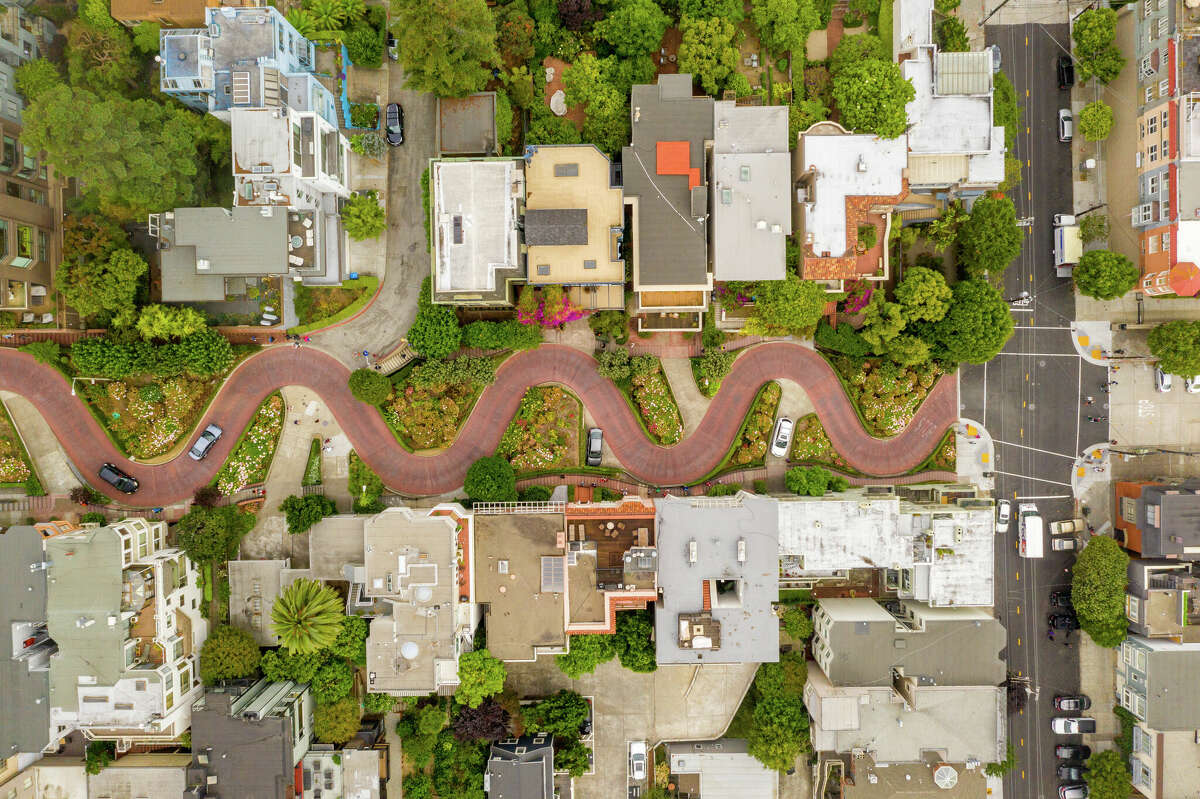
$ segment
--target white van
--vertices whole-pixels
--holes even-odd
[[[1031,503],[1021,503],[1018,507],[1018,517],[1019,555],[1026,558],[1043,558],[1044,540],[1044,526],[1043,521],[1035,505]]]

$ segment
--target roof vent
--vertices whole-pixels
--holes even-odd
[[[693,565],[697,562],[698,556],[698,544],[695,539],[691,539],[688,543],[688,562]]]
[[[857,164],[857,171],[864,173],[868,171],[867,163],[864,155],[860,155]]]

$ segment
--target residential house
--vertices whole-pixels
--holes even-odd
[[[553,776],[553,736],[545,733],[536,733],[498,741],[491,745],[484,780],[484,788],[489,799],[551,799],[555,796]]]
[[[713,282],[708,256],[709,226],[709,167],[706,154],[713,140],[714,100],[707,96],[693,96],[691,74],[663,74],[655,85],[633,85],[631,106],[632,144],[622,149],[622,170],[626,203],[631,209],[632,272],[638,330],[700,330]]]
[[[260,0],[110,0],[110,13],[119,23],[132,28],[142,22],[157,24],[164,28],[198,28],[207,25],[207,9],[221,6],[238,7],[258,7],[266,5]]]
[[[1163,558],[1181,560],[1200,560],[1200,481],[1192,480],[1175,483],[1118,481],[1115,486],[1117,513],[1114,524],[1119,532],[1119,540],[1125,548],[1147,558]]]
[[[47,592],[46,631],[58,647],[49,660],[49,719],[56,738],[79,729],[89,738],[115,740],[119,751],[126,751],[132,744],[176,741],[189,727],[192,700],[202,692],[198,671],[198,655],[209,625],[200,612],[201,593],[198,567],[179,549],[165,546],[166,522],[132,518],[101,527],[93,526],[48,538],[45,542],[48,587]]]
[[[772,605],[778,601],[778,504],[771,498],[742,493],[726,498],[665,498],[655,501],[660,597],[656,606],[655,638],[657,662],[661,664],[775,662],[779,656],[779,622]]]
[[[264,679],[251,685],[205,692],[196,703],[192,715],[192,766],[188,769],[186,799],[214,798],[237,799],[293,799],[299,792],[295,787],[301,776],[298,765],[310,747],[313,703],[308,686],[291,682],[270,682]]]
[[[1133,731],[1131,765],[1133,786],[1148,799],[1183,799],[1200,793],[1200,745],[1196,741],[1196,718],[1200,716],[1200,697],[1194,689],[1195,675],[1200,667],[1200,643],[1178,643],[1131,634],[1122,644],[1117,666],[1116,693],[1120,705],[1134,715],[1137,721]]]
[[[1148,638],[1165,638],[1180,643],[1200,643],[1200,579],[1193,573],[1191,561],[1132,559],[1127,566],[1126,609],[1130,633]]]
[[[781,580],[802,580],[833,575],[848,576],[852,570],[880,569],[883,588],[901,599],[915,599],[937,607],[991,607],[994,600],[994,510],[991,499],[977,497],[977,489],[972,485],[937,484],[917,487],[870,486],[820,497],[788,497],[779,499],[779,547]]]
[[[21,758],[12,757],[0,773],[0,796],[9,799],[91,799],[88,776],[83,759],[77,756],[54,756],[28,755]],[[179,792],[172,795],[155,794],[152,799],[177,799]],[[111,767],[122,771],[119,761]]]
[[[669,766],[680,797],[695,797],[699,799],[741,799],[748,796],[757,799],[776,799],[779,795],[779,773],[765,767],[755,758],[748,754],[747,742],[741,739],[723,738],[718,740],[671,743],[667,744]]]
[[[278,636],[273,632],[270,617],[271,610],[283,589],[293,581],[292,574],[309,571],[291,568],[290,559],[268,560],[233,560],[228,562],[228,579],[230,588],[229,611],[229,623],[252,634],[260,647],[272,647],[279,644]]]
[[[194,207],[151,215],[151,224],[158,236],[161,274],[161,299],[165,302],[224,302],[228,296],[245,293],[247,278],[257,283],[258,276],[288,274],[287,256],[290,227],[286,213],[252,208]]]
[[[0,708],[0,755],[7,763],[4,770],[18,771],[26,765],[23,753],[39,753],[54,739],[50,726],[49,679],[50,657],[57,649],[47,630],[47,574],[42,535],[31,526],[18,525],[0,534]]]
[[[52,321],[57,306],[50,290],[55,266],[61,258],[60,221],[63,189],[57,177],[37,152],[28,149],[20,141],[20,124],[0,117],[0,133],[3,149],[0,155],[0,172],[4,176],[5,192],[0,197],[0,311],[12,312],[23,324]],[[12,16],[18,9],[10,7],[0,19]],[[12,85],[10,77],[7,84],[0,76],[0,85]]]
[[[24,7],[27,3],[7,2],[0,10],[0,118],[5,123],[12,123],[19,126],[25,103],[24,98],[17,89],[15,79],[17,68],[30,61],[46,55],[49,43],[57,33],[53,24],[43,16],[32,14]]]
[[[300,763],[302,788],[305,796],[347,797],[354,799],[381,799],[381,774],[386,774],[386,740],[384,748],[351,748],[351,744],[345,748],[337,749],[331,744],[313,744]]]

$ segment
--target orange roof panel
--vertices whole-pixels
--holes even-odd
[[[1193,297],[1200,292],[1200,267],[1191,262],[1178,262],[1169,272],[1169,285],[1176,295],[1183,297]]]
[[[657,175],[688,175],[690,171],[690,141],[661,141],[656,144]]]

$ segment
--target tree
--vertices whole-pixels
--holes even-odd
[[[485,699],[501,692],[507,675],[507,670],[503,662],[496,658],[486,649],[480,649],[460,655],[458,672],[460,683],[455,692],[456,701],[471,708],[478,708]]]
[[[956,17],[947,17],[940,22],[937,27],[938,38],[941,49],[946,52],[965,52],[970,49],[965,24]]]
[[[737,353],[716,349],[706,349],[700,357],[697,364],[697,370],[700,375],[713,381],[719,381],[729,374]]]
[[[608,310],[592,313],[588,319],[589,327],[597,337],[605,341],[613,341],[619,343],[624,343],[628,336],[628,315],[622,310]]]
[[[927,363],[931,357],[931,349],[928,342],[915,335],[909,334],[901,334],[889,342],[886,355],[892,362],[904,367],[909,367]]]
[[[285,18],[297,31],[300,35],[308,39],[315,38],[318,31],[315,18],[311,12],[305,9],[292,7],[286,14]]]
[[[794,467],[788,470],[785,476],[785,485],[788,490],[796,494],[817,497],[823,496],[827,491],[841,492],[845,490],[850,486],[848,480],[842,476],[833,474],[818,465],[811,467]]]
[[[484,0],[393,0],[391,5],[392,31],[395,36],[399,60],[408,76],[406,84],[409,88],[429,92],[442,97],[460,97],[483,89],[490,73],[483,65],[497,63],[500,59],[495,46],[496,34],[495,22]]]
[[[327,650],[329,654],[351,661],[359,665],[366,665],[365,643],[369,632],[368,622],[364,618],[354,615],[342,616],[340,629],[336,638]]]
[[[522,109],[532,109],[537,99],[532,78],[527,65],[522,64],[512,69],[509,74],[502,76],[513,104]],[[543,104],[538,103],[539,107],[546,108]]]
[[[32,355],[37,362],[55,367],[60,363],[62,358],[60,345],[56,342],[51,340],[29,342],[18,349]]]
[[[849,64],[832,78],[832,94],[843,125],[857,132],[873,133],[883,138],[895,138],[903,134],[907,126],[905,105],[915,97],[915,91],[910,81],[903,77],[897,64],[880,60],[865,60]]]
[[[1113,300],[1125,294],[1137,284],[1141,277],[1141,270],[1126,257],[1110,250],[1092,250],[1083,254],[1072,273],[1076,288],[1081,294],[1101,300]]]
[[[85,753],[85,772],[90,775],[96,775],[113,762],[114,757],[115,743],[111,741],[93,741],[87,745]]]
[[[925,267],[916,266],[905,270],[903,279],[895,287],[895,297],[901,308],[902,315],[907,322],[917,321],[936,322],[944,317],[950,305],[952,293],[944,277],[941,273]]]
[[[1125,639],[1128,624],[1125,615],[1125,592],[1129,557],[1111,537],[1094,536],[1079,553],[1072,569],[1071,599],[1081,628],[1098,646],[1114,648]]]
[[[433,794],[433,788],[432,779],[429,775],[417,772],[404,777],[402,783],[403,796],[409,799],[429,799]]]
[[[48,90],[63,85],[63,79],[56,65],[52,62],[44,58],[38,58],[29,61],[17,68],[15,75],[15,81],[16,87],[30,105],[38,99]]]
[[[314,700],[318,704],[326,704],[335,702],[349,696],[353,687],[354,677],[354,670],[345,660],[333,659],[328,661],[318,668],[310,685]]]
[[[1149,333],[1147,340],[1151,354],[1159,359],[1158,366],[1167,374],[1190,375],[1200,374],[1200,322],[1176,320],[1159,325]]]
[[[680,17],[705,18],[719,17],[734,23],[740,22],[744,17],[743,3],[738,0],[678,0],[678,12]]]
[[[367,11],[365,0],[336,0],[342,15],[348,22],[353,22],[362,19],[365,15]]]
[[[312,16],[314,24],[319,31],[341,31],[345,18],[344,10],[339,0],[305,0],[304,7]]]
[[[682,36],[678,51],[678,71],[691,73],[706,93],[712,95],[719,93],[731,76],[737,73],[739,52],[737,44],[739,33],[734,23],[721,17],[701,18],[684,17],[680,25]]]
[[[944,318],[934,325],[931,345],[934,356],[955,363],[984,363],[996,355],[1012,335],[1014,323],[1007,304],[1001,294],[986,282],[978,280],[964,280],[953,286],[951,305]]]
[[[548,733],[557,737],[568,739],[578,736],[580,728],[589,717],[590,707],[589,702],[576,692],[562,689],[555,694],[526,707],[525,712],[525,726],[528,730]]]
[[[864,33],[844,37],[831,55],[829,69],[831,74],[838,74],[853,64],[869,60],[888,61],[880,36]]]
[[[1114,113],[1111,107],[1097,99],[1085,106],[1079,113],[1079,129],[1087,141],[1091,142],[1104,140],[1110,135],[1114,122]]]
[[[1110,231],[1110,225],[1107,215],[1101,214],[1091,214],[1079,219],[1079,231],[1081,239],[1085,244],[1094,241],[1107,241]]]
[[[558,0],[558,14],[563,26],[568,30],[575,31],[580,31],[591,25],[601,14],[593,9],[591,0]]]
[[[1015,751],[1011,741],[1006,744],[1006,754],[1004,760],[994,763],[987,764],[984,769],[986,775],[997,778],[1002,777],[1014,768],[1016,764]]]
[[[837,293],[827,293],[819,284],[802,279],[790,270],[784,280],[763,281],[757,284],[755,290],[755,315],[748,319],[743,332],[749,335],[779,336],[786,335],[803,335],[814,329],[827,304],[843,297]]]
[[[379,33],[369,24],[360,22],[346,33],[344,42],[352,65],[368,68],[378,68],[382,66],[383,46]]]
[[[926,228],[926,236],[932,244],[935,252],[941,253],[954,243],[957,237],[959,229],[969,216],[959,201],[953,201],[947,205],[941,216],[931,221]]]
[[[351,393],[356,399],[369,405],[381,405],[390,398],[392,388],[390,380],[382,374],[366,368],[360,368],[353,371],[348,379],[348,386]]]
[[[959,227],[956,239],[958,247],[958,260],[969,278],[978,279],[986,275],[1000,275],[1020,253],[1023,234],[1017,223],[1014,202],[1007,197],[981,197],[975,201],[969,217]]]
[[[799,754],[808,748],[808,733],[809,721],[799,694],[783,691],[763,696],[753,710],[754,728],[748,740],[748,752],[769,768],[783,772],[793,767]]]
[[[272,631],[279,637],[281,645],[291,653],[307,654],[316,652],[331,645],[339,633],[341,620],[344,615],[342,601],[334,590],[315,580],[300,578],[287,587],[277,598],[271,611]]]
[[[557,655],[555,659],[559,669],[571,679],[577,679],[584,674],[592,673],[599,664],[610,661],[616,656],[617,650],[614,636],[605,634],[588,634],[584,635],[572,635],[569,639],[569,650],[567,654]]]
[[[559,117],[543,105],[535,105],[530,113],[531,119],[530,125],[525,137],[527,142],[533,144],[578,144],[581,140],[579,131],[572,122],[564,117]]]
[[[507,65],[522,65],[532,60],[535,54],[534,41],[535,23],[528,13],[523,3],[512,2],[506,5],[498,5],[492,8],[497,31],[497,45],[500,54]]]
[[[336,514],[337,510],[334,501],[320,494],[313,494],[302,497],[294,495],[289,496],[280,504],[280,508],[285,514],[289,533],[294,535],[306,532],[319,521],[326,516]]]
[[[365,713],[370,714],[385,714],[392,711],[397,704],[398,698],[389,694],[373,693],[367,693],[363,698],[363,708]]]
[[[64,260],[55,271],[55,283],[66,302],[82,316],[92,316],[106,312],[112,315],[114,325],[123,326],[133,322],[135,304],[140,278],[149,270],[146,261],[131,249],[117,249],[106,259]]]
[[[582,776],[591,766],[590,757],[591,749],[583,744],[577,736],[567,740],[555,739],[554,744],[554,769],[567,771],[574,778]]]
[[[254,674],[260,662],[260,650],[252,635],[244,630],[228,625],[220,625],[211,630],[201,649],[199,666],[200,676],[204,683],[211,685],[219,680],[243,678]]]
[[[163,340],[183,338],[203,330],[206,325],[204,315],[193,308],[181,306],[169,306],[158,304],[153,304],[141,308],[135,328],[144,340]]]
[[[71,83],[101,93],[126,91],[136,87],[135,79],[141,66],[133,51],[132,42],[127,32],[120,26],[104,28],[77,21],[68,28],[67,66]]]
[[[627,380],[631,374],[629,351],[622,349],[601,351],[597,357],[597,373],[602,377],[617,381]]]
[[[563,71],[563,81],[567,104],[574,106],[582,106],[586,113],[581,139],[592,143],[609,155],[617,153],[629,141],[629,110],[626,96],[613,82],[611,73],[615,58],[599,59],[585,52]]]
[[[194,507],[175,524],[173,530],[177,544],[190,559],[199,563],[208,563],[224,561],[234,556],[242,538],[254,525],[255,517],[251,514],[243,512],[234,505],[217,508]]]
[[[355,240],[363,240],[379,236],[387,226],[386,212],[379,203],[375,191],[366,191],[351,197],[344,205],[341,215],[346,234]]]
[[[611,11],[594,26],[593,34],[608,43],[614,53],[621,58],[628,58],[657,51],[670,20],[654,0],[620,0]]]
[[[432,302],[429,277],[424,280],[418,302],[418,310],[414,321],[408,332],[407,337],[412,348],[419,354],[427,358],[444,358],[455,352],[459,346],[461,331],[453,308],[445,305],[437,305]]]
[[[475,502],[511,502],[516,501],[515,475],[511,465],[506,459],[496,456],[488,456],[477,460],[468,469],[465,479],[464,488],[468,496]]]
[[[891,341],[897,337],[904,328],[905,322],[902,312],[902,306],[898,303],[885,301],[883,292],[874,292],[864,314],[864,323],[859,332],[863,341],[870,345],[874,354],[883,354],[888,348]]]
[[[292,681],[299,683],[312,683],[317,671],[326,660],[325,652],[301,654],[291,653],[284,649],[264,651],[259,666],[265,679],[277,682]]]
[[[653,618],[649,611],[630,611],[617,612],[616,617],[615,643],[618,657],[622,666],[634,672],[647,673],[655,671],[657,666],[654,642],[650,639],[653,633]]]
[[[1103,83],[1107,84],[1116,78],[1125,64],[1125,59],[1115,41],[1117,12],[1110,8],[1088,8],[1076,18],[1072,31],[1072,37],[1075,43],[1074,56],[1081,84],[1094,76]]]
[[[336,744],[343,744],[350,740],[358,731],[361,716],[359,702],[348,697],[329,704],[318,704],[313,713],[312,727],[314,736],[322,742]]]
[[[784,611],[781,618],[785,632],[793,639],[802,641],[807,640],[812,636],[814,628],[810,617],[803,607],[797,606],[791,606]]]
[[[794,59],[803,57],[809,33],[820,25],[820,19],[811,0],[751,0],[751,17],[759,31],[760,40],[775,57],[790,52]]]
[[[1130,795],[1130,775],[1125,760],[1118,750],[1106,750],[1094,753],[1087,760],[1087,770],[1084,775],[1089,791],[1089,799],[1124,799]]]
[[[455,716],[451,724],[455,737],[459,740],[465,742],[480,740],[493,741],[508,737],[510,733],[510,713],[492,698],[484,700],[477,708],[462,707]]]

